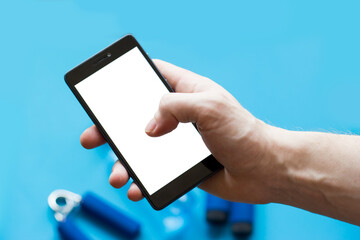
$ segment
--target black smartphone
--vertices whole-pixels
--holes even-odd
[[[144,130],[147,124],[151,120],[158,108],[161,97],[166,93],[174,91],[170,86],[136,40],[132,35],[127,35],[65,74],[65,81],[80,103],[109,144],[114,152],[154,209],[160,210],[190,190],[223,167],[213,156],[203,142],[201,137],[194,125],[190,123],[180,123],[177,129],[161,137],[149,137]]]

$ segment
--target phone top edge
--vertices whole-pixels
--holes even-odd
[[[64,76],[65,81],[68,85],[71,84],[70,80],[74,78],[71,76],[75,73],[73,72],[81,71],[81,69],[85,66],[91,65],[91,62],[97,57],[102,55],[112,49],[121,42],[123,41],[127,41],[135,43],[134,47],[137,46],[141,48],[138,42],[135,37],[131,34],[127,34],[119,39],[115,42],[109,45],[108,46],[89,57],[85,60],[80,63],[67,72]]]

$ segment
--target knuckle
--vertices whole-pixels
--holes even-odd
[[[203,116],[208,119],[212,119],[216,116],[219,116],[219,112],[222,112],[226,107],[226,98],[220,94],[212,93],[214,94],[208,94],[202,103],[199,107],[199,113]]]
[[[221,109],[225,107],[226,105],[227,99],[222,94],[216,93],[212,93],[214,94],[210,94],[208,99],[209,107],[217,109]]]
[[[159,107],[160,111],[166,109],[169,104],[170,100],[170,93],[166,93],[168,94],[163,95],[160,100]]]
[[[213,81],[209,78],[204,76],[202,76],[203,80],[207,82],[211,82]]]
[[[161,60],[159,59],[152,59],[153,63],[157,65],[157,64],[161,64]]]

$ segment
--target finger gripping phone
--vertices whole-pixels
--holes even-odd
[[[193,124],[189,123],[180,123],[177,129],[161,137],[154,138],[147,135],[144,130],[147,123],[151,120],[158,108],[161,97],[172,89],[139,44],[132,35],[127,35],[70,71],[65,76],[65,81],[80,103],[106,140],[114,152],[154,209],[160,210],[196,186],[202,181],[216,172],[222,167],[210,153]]]

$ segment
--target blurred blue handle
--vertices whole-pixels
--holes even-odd
[[[228,201],[217,197],[210,194],[207,194],[206,209],[206,217],[208,222],[216,224],[224,224],[227,220],[231,202]]]
[[[254,205],[252,204],[240,203],[234,202],[231,204],[231,208],[230,221],[232,223],[241,222],[245,222],[252,223],[254,218]]]
[[[235,236],[241,237],[245,237],[250,236],[253,230],[254,210],[254,205],[250,204],[233,202],[231,205],[230,220],[230,221],[232,225],[232,231]]]
[[[109,203],[92,193],[87,193],[82,197],[81,208],[82,210],[87,213],[98,219],[104,223],[112,227],[120,233],[128,238],[132,238],[139,234],[140,228],[140,223],[120,212],[117,208],[110,205]]]
[[[231,202],[228,201],[210,194],[207,194],[207,198],[206,207],[207,210],[220,210],[225,212],[229,212]]]
[[[58,230],[61,237],[65,240],[88,240],[89,238],[82,232],[80,230],[73,222],[71,219],[68,218],[63,221],[59,222],[58,223]]]

